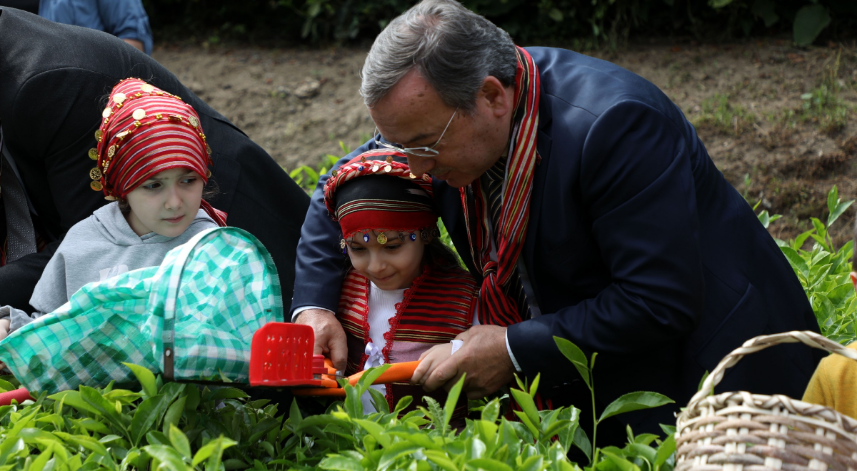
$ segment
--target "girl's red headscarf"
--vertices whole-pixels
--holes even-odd
[[[412,174],[407,164],[394,161],[394,157],[406,158],[405,154],[385,149],[366,151],[332,172],[324,187],[325,203],[331,217],[340,224],[344,240],[348,239],[358,232],[387,231],[410,231],[421,230],[434,226],[438,217],[432,207],[433,192],[430,176],[424,175],[421,179]],[[408,182],[406,186],[385,184],[368,176],[387,176]],[[350,193],[344,202],[339,190],[344,186],[349,187]]]
[[[96,134],[97,148],[90,150],[89,157],[96,161],[96,167],[90,170],[91,188],[96,191],[103,191],[107,200],[123,199],[132,191],[155,174],[174,168],[182,168],[194,171],[207,183],[211,173],[209,169],[211,149],[206,142],[198,115],[192,107],[182,101],[180,97],[165,92],[139,79],[129,78],[118,83],[111,92],[107,106],[102,113],[103,121]],[[203,199],[200,206],[219,226],[225,226],[226,213],[214,208]]]

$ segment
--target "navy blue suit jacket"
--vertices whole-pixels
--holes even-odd
[[[788,262],[746,202],[723,177],[682,112],[654,84],[613,64],[562,49],[528,48],[541,73],[538,149],[541,159],[534,178],[530,218],[523,255],[543,315],[509,327],[507,334],[511,349],[527,378],[541,373],[541,392],[557,401],[586,408],[589,394],[574,368],[558,351],[552,336],[569,339],[588,353],[599,352],[594,374],[599,410],[622,394],[642,390],[658,391],[677,401],[675,406],[618,416],[637,431],[657,431],[657,423],[674,424],[673,412],[687,403],[705,372],[713,370],[721,358],[752,336],[792,330],[819,330],[812,309]],[[328,219],[319,189],[314,193],[298,250],[293,309],[311,304],[335,310],[338,300],[341,260],[338,228]],[[718,391],[747,390],[756,393],[779,393],[800,398],[820,356],[805,347],[792,345],[749,356],[728,373]],[[436,205],[460,254],[469,254],[458,189],[436,183]],[[342,160],[374,146],[371,141]],[[463,257],[473,273],[472,259]]]

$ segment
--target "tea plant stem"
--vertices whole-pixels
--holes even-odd
[[[590,386],[592,406],[593,424],[593,429],[592,446],[593,454],[592,459],[590,464],[594,467],[597,462],[597,456],[599,451],[596,447],[597,431],[598,422],[596,412],[595,390],[594,375],[591,368],[589,372],[590,378]]]

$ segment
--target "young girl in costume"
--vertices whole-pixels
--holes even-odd
[[[0,307],[0,338],[46,313],[52,312],[68,301],[72,294],[87,283],[104,280],[131,270],[159,265],[168,251],[185,242],[202,230],[225,225],[225,214],[215,209],[203,199],[203,189],[210,176],[211,153],[196,111],[179,98],[138,79],[125,79],[114,87],[102,115],[102,124],[94,135],[98,143],[85,157],[95,161],[88,176],[81,175],[81,184],[87,184],[95,191],[101,191],[111,203],[95,211],[93,215],[72,227],[47,265],[33,293],[30,303],[37,312],[31,314],[6,306]]]
[[[374,150],[362,154],[332,173],[324,187],[325,203],[332,218],[339,223],[342,231],[341,249],[348,257],[349,268],[343,283],[337,317],[346,332],[348,351],[346,375],[382,364],[415,361],[430,348],[441,343],[449,344],[456,336],[471,326],[478,287],[470,274],[460,267],[454,254],[440,242],[436,223],[439,216],[434,212],[430,177],[418,178],[412,175],[407,165],[393,161],[393,157],[406,157],[388,150]],[[414,397],[414,405],[422,403],[420,399],[425,393],[420,386],[397,384],[372,386],[384,395],[391,410],[400,398],[409,395]],[[374,411],[368,391],[363,398],[364,412]],[[430,394],[443,402],[443,391]]]

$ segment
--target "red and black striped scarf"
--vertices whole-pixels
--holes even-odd
[[[512,116],[522,115],[521,119],[514,119],[505,187],[503,189],[503,204],[499,222],[495,221],[495,241],[497,245],[497,261],[491,260],[489,211],[478,179],[470,184],[474,202],[468,202],[466,186],[460,190],[471,253],[476,269],[481,271],[483,278],[479,299],[478,317],[481,324],[508,326],[522,321],[515,299],[505,294],[503,288],[513,274],[524,243],[529,217],[534,168],[538,159],[536,144],[537,137],[540,82],[538,69],[530,55],[518,46],[518,66],[516,76],[516,108]]]

